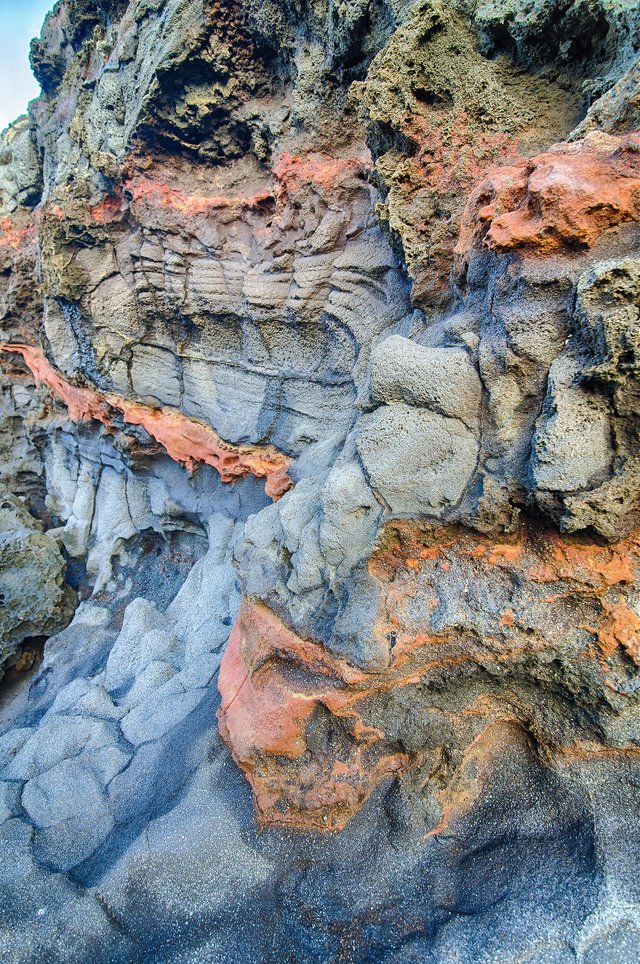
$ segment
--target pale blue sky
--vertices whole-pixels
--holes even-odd
[[[39,94],[39,87],[30,69],[28,58],[31,37],[39,36],[45,15],[53,7],[55,0],[0,0],[0,129],[4,129],[9,122],[25,112],[28,102]]]

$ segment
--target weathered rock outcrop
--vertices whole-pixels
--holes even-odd
[[[22,503],[13,496],[5,495],[0,501],[0,673],[15,660],[23,642],[32,637],[49,636],[62,629],[70,621],[73,610],[73,591],[65,582],[65,563],[58,545],[52,536],[42,531],[42,525],[30,515]]]
[[[423,796],[426,814],[440,830],[445,819],[429,796],[435,786],[447,785],[471,746],[500,720],[515,721],[546,755],[597,754],[608,750],[635,755],[640,752],[632,724],[639,710],[635,682],[640,656],[640,617],[637,612],[640,557],[637,536],[608,548],[581,538],[563,538],[551,531],[524,530],[515,540],[500,543],[453,526],[444,529],[397,522],[385,530],[368,566],[381,591],[374,633],[390,645],[390,664],[380,673],[366,673],[328,654],[320,644],[298,638],[263,606],[245,601],[229,642],[220,676],[222,734],[254,787],[261,822],[340,828],[351,818],[380,780],[389,773],[409,773]]]
[[[284,0],[58,0],[31,51],[42,94],[2,136],[0,154],[0,483],[8,495],[0,515],[0,667],[33,637],[47,640],[30,673],[6,675],[0,697],[0,944],[16,959],[140,961],[635,961],[640,931],[640,872],[637,819],[640,779],[640,15],[626,0],[361,0],[300,5]]]

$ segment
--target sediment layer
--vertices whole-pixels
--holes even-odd
[[[618,0],[361,1],[296,6],[280,0],[57,0],[30,52],[41,94],[0,137],[0,522],[0,869],[4,933],[25,960],[163,960],[465,962],[635,960],[640,938],[639,526],[640,522],[640,21],[635,5]]]
[[[177,411],[157,409],[111,394],[105,395],[91,388],[79,387],[66,380],[51,366],[40,347],[0,343],[0,350],[21,355],[38,385],[45,385],[54,397],[67,407],[70,418],[74,421],[94,420],[114,429],[119,414],[124,424],[142,426],[155,441],[159,442],[170,457],[192,471],[198,463],[205,463],[215,468],[224,482],[231,482],[248,474],[266,479],[265,492],[272,499],[280,498],[292,483],[288,475],[290,460],[269,446],[263,448],[234,446],[224,442],[211,428]]]

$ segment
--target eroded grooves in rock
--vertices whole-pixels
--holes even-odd
[[[640,15],[628,0],[424,0],[297,4],[277,0],[57,0],[30,52],[42,94],[0,138],[0,945],[12,961],[406,962],[637,961],[640,942],[640,527]]]

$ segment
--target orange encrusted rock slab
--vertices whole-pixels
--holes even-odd
[[[369,677],[328,653],[320,644],[303,640],[284,626],[277,616],[264,605],[244,600],[220,668],[219,686],[223,698],[219,714],[220,731],[253,788],[260,825],[287,825],[336,831],[344,827],[382,777],[404,771],[410,760],[406,753],[387,752],[382,741],[384,733],[364,724],[357,704],[369,693]],[[314,747],[314,731],[319,743]]]
[[[380,585],[378,619],[373,631],[389,642],[389,665],[383,672],[367,673],[330,653],[321,643],[301,638],[264,604],[245,598],[220,668],[219,730],[253,788],[260,824],[336,830],[344,826],[383,778],[425,768],[425,782],[438,771],[438,786],[446,786],[474,739],[497,720],[512,719],[550,750],[590,742],[597,746],[602,724],[593,720],[627,698],[627,672],[640,663],[640,621],[629,596],[640,569],[640,541],[637,533],[614,547],[546,531],[524,529],[514,542],[497,543],[459,527],[430,529],[408,521],[388,525],[370,564],[370,572]],[[546,686],[540,663],[554,666]],[[566,713],[566,704],[575,701],[573,718]]]
[[[271,446],[238,446],[225,442],[207,425],[187,416],[175,409],[155,408],[129,400],[114,394],[103,394],[97,390],[73,385],[54,369],[40,348],[36,346],[0,343],[0,350],[20,354],[31,371],[37,383],[45,385],[52,395],[67,406],[72,421],[94,419],[112,428],[114,417],[118,412],[127,424],[142,426],[166,451],[171,458],[187,466],[190,471],[199,463],[205,463],[215,468],[224,482],[230,482],[247,475],[265,479],[265,491],[270,498],[277,500],[292,486],[288,471],[290,459]]]
[[[579,142],[557,145],[545,154],[493,169],[471,195],[464,214],[457,250],[457,255],[464,255],[472,246],[482,246],[498,251],[529,249],[541,254],[550,254],[563,249],[571,251],[590,248],[605,231],[618,225],[640,220],[640,133],[614,136],[598,132],[590,134]]]

